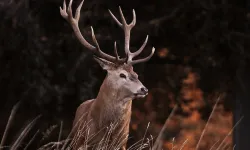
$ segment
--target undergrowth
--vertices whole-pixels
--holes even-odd
[[[86,142],[79,150],[85,150],[89,148],[88,141],[94,139],[96,135],[90,135],[89,133],[90,129],[89,122],[81,122],[78,128],[77,133],[72,139],[72,132],[70,132],[67,138],[63,140],[61,138],[63,123],[61,121],[60,128],[60,133],[59,131],[58,141],[48,143],[44,145],[37,147],[38,150],[68,150],[72,149],[75,145],[79,138],[84,137]],[[13,150],[22,149],[27,150],[36,137],[39,130],[35,133],[33,137],[29,141],[29,142],[24,144],[23,142],[27,135],[41,116],[40,115],[33,119],[21,132],[17,139],[13,143],[12,145],[6,146],[5,143],[12,123],[18,108],[21,102],[18,102],[13,108],[9,117],[3,136],[1,140],[0,149],[8,149]],[[174,114],[176,110],[177,106],[175,106],[171,113],[168,117],[160,132],[156,138],[151,135],[148,137],[146,137],[147,130],[150,125],[149,122],[144,135],[141,140],[138,141],[126,149],[129,150],[141,150],[145,149],[154,150],[163,150],[163,135],[168,125],[169,121]],[[102,130],[106,130],[105,134],[99,142],[94,145],[91,149],[98,150],[119,150],[120,146],[125,140],[118,137],[114,138],[117,139],[110,142],[112,132],[116,128],[117,124],[112,124]],[[233,147],[229,147],[225,144],[225,140],[231,135],[235,127],[239,124],[243,117],[241,118],[221,141],[216,142],[213,146],[207,149],[225,150],[223,149],[234,149],[235,145]],[[210,122],[211,118],[213,115],[219,101],[219,98],[218,98],[208,119],[204,128],[196,145],[196,150],[200,149],[201,141],[202,141]],[[173,138],[172,145],[172,150],[184,150],[185,146],[188,142],[188,138],[180,145],[175,145],[174,140],[176,138]]]

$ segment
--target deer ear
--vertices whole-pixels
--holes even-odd
[[[111,62],[104,59],[98,57],[94,57],[95,61],[97,61],[101,67],[105,70],[110,70],[114,68],[115,64]]]

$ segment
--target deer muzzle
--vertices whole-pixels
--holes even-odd
[[[140,90],[134,95],[138,98],[142,98],[145,97],[148,93],[148,89],[145,87],[144,87],[140,88]]]

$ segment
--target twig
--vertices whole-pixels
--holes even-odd
[[[8,121],[3,135],[0,146],[0,150],[4,145],[8,134],[12,121],[13,123],[13,119],[16,113],[18,108],[19,108],[21,102],[20,100],[17,104],[16,103],[12,109],[11,113],[9,117],[9,120]]]
[[[40,114],[39,116],[38,116],[27,125],[21,133],[18,138],[11,147],[10,150],[16,150],[19,146],[25,137],[34,125],[36,122],[41,116]]]
[[[205,133],[207,127],[214,113],[215,109],[216,108],[218,103],[220,99],[220,97],[219,97],[216,102],[211,113],[205,126],[203,130],[200,138],[196,146],[196,150],[198,150],[200,143]]]
[[[232,132],[237,125],[238,127],[238,125],[244,117],[243,115],[238,122],[237,120],[237,122],[226,136],[223,140],[219,146],[216,150],[219,150],[220,148],[221,147],[228,136],[231,135]]]
[[[64,143],[69,141],[69,139],[65,139],[67,140],[63,140],[58,142],[51,142],[44,145],[41,147],[37,149],[40,150],[44,150],[50,147],[50,148],[54,148],[55,146],[60,145]]]
[[[62,150],[64,150],[66,147],[68,143],[68,141],[70,141],[69,139],[72,135],[73,134],[73,130],[75,130],[77,126],[81,123],[80,121],[83,117],[83,116],[87,114],[85,113],[84,113],[73,127],[66,139],[68,139],[64,144],[62,148]],[[71,144],[73,142],[69,143]]]
[[[142,139],[138,141],[132,145],[128,148],[126,149],[128,150],[132,150],[137,149],[137,147],[141,146],[137,143],[139,143],[144,139]],[[152,138],[153,140],[153,137]]]
[[[175,106],[172,110],[169,116],[165,122],[162,129],[161,130],[156,140],[154,145],[153,146],[152,150],[157,150],[161,142],[160,143],[162,136],[162,135],[165,130],[168,123],[170,119],[170,117],[171,119],[174,114],[177,108],[177,105],[175,105]]]
[[[38,130],[31,139],[28,143],[24,149],[25,150],[29,149],[28,148],[34,140],[37,135],[39,132],[39,130]]]
[[[63,125],[63,121],[61,121],[60,128],[60,130],[58,138],[58,143],[60,141],[62,132]],[[57,150],[59,150],[59,145],[57,145]]]
[[[152,25],[160,26],[158,25],[164,21],[168,20],[175,17],[177,14],[185,4],[181,4],[180,6],[175,8],[171,13],[171,14],[163,16],[164,17],[157,18],[149,21],[149,24]]]
[[[181,150],[183,149],[188,140],[187,138],[183,143],[180,149]]]
[[[146,132],[145,132],[142,140],[141,147],[138,149],[141,150],[142,149],[143,143],[148,129],[150,124],[150,123],[149,121],[147,128],[146,127]]]
[[[214,143],[210,149],[211,150],[212,150],[219,141],[218,139],[218,141]]]

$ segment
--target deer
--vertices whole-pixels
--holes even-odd
[[[114,50],[115,56],[110,55],[102,51],[95,36],[94,30],[91,25],[91,34],[94,45],[90,44],[83,36],[79,28],[78,24],[80,17],[80,13],[84,0],[78,5],[74,17],[72,13],[72,0],[70,1],[67,7],[65,0],[64,0],[62,9],[60,6],[60,14],[71,26],[76,37],[83,46],[93,53],[93,59],[108,73],[102,83],[96,98],[94,99],[84,101],[77,109],[75,115],[71,132],[74,140],[73,149],[78,149],[86,145],[85,149],[87,149],[96,143],[100,142],[106,133],[102,129],[112,126],[114,130],[109,135],[109,142],[114,144],[114,140],[121,139],[118,145],[118,149],[126,150],[126,147],[128,138],[132,107],[132,100],[145,97],[148,93],[148,89],[144,86],[138,78],[137,73],[133,71],[133,65],[148,61],[154,54],[155,49],[153,46],[151,53],[146,57],[140,59],[132,60],[143,51],[148,41],[148,34],[146,37],[145,41],[137,51],[133,52],[130,51],[130,39],[131,29],[136,25],[136,14],[133,8],[133,18],[132,23],[128,24],[123,14],[121,7],[119,5],[119,10],[121,18],[120,22],[109,9],[109,12],[114,21],[124,30],[125,41],[124,42],[125,57],[121,59],[118,53],[116,43],[114,41]],[[84,136],[79,136],[81,130],[83,133],[83,124],[88,124],[88,130],[84,130],[90,135],[96,135],[91,140]],[[85,144],[88,139],[89,144]]]

